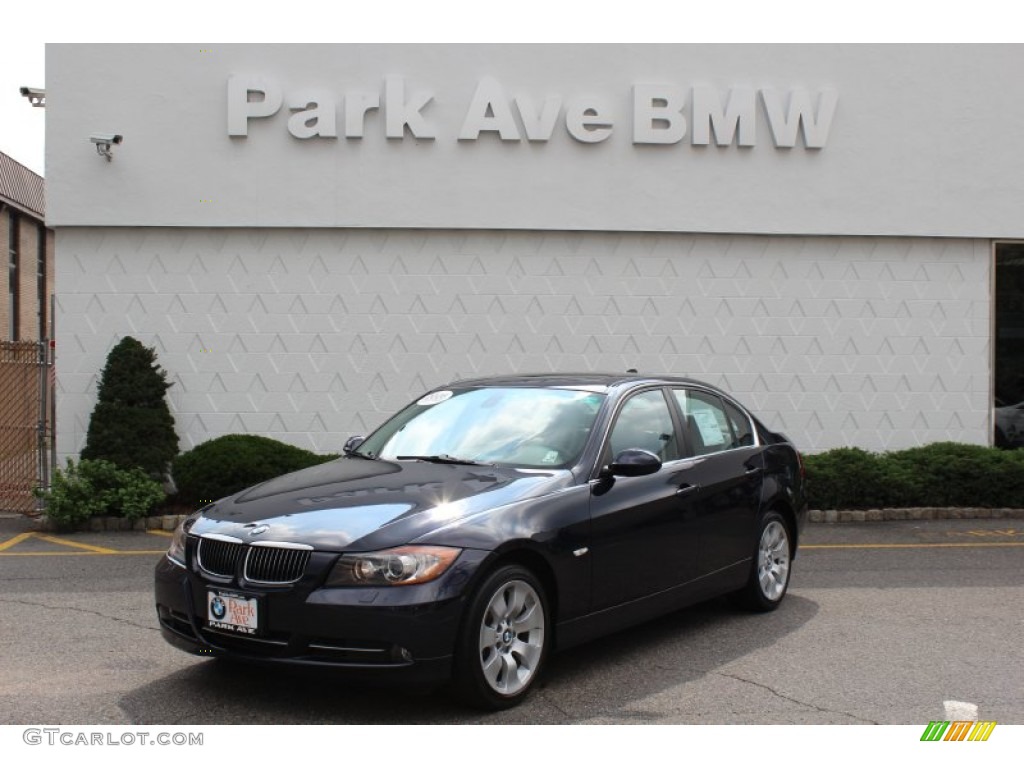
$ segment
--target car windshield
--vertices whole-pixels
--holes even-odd
[[[425,396],[399,413],[370,436],[357,450],[361,454],[377,458],[453,461],[536,468],[563,468],[573,465],[579,458],[604,399],[603,394],[571,389],[510,387],[436,391]]]

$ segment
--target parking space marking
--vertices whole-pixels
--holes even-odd
[[[35,538],[59,545],[82,549],[97,554],[110,554],[116,552],[117,550],[81,543],[50,535],[42,534],[36,534]]]
[[[988,529],[961,531],[947,531],[946,536],[969,536],[979,538],[997,538],[1024,537],[1024,530],[1020,530],[1012,528],[1002,529],[1003,530]]]
[[[153,529],[155,530],[147,530],[146,532],[150,534],[170,538],[174,536],[173,532]]]
[[[800,545],[799,550],[826,549],[919,549],[942,548],[981,548],[1004,547],[1024,547],[1024,542],[965,542],[963,543],[909,543],[905,544],[889,543],[859,544],[834,544]]]
[[[48,556],[65,557],[83,556],[90,557],[128,556],[147,555],[163,555],[167,550],[161,549],[159,550],[111,550],[107,552],[73,551],[64,552],[56,551],[30,552],[0,552],[0,557],[44,557]]]
[[[165,549],[151,550],[118,550],[79,542],[60,537],[34,532],[26,532],[0,543],[0,557],[24,557],[57,556],[61,557],[76,556],[118,556],[141,555],[161,555],[165,553]],[[40,540],[66,548],[62,551],[10,551],[15,545],[31,539]]]
[[[26,532],[15,536],[11,539],[4,542],[0,543],[0,553],[12,547],[21,542],[34,536],[33,532]]]

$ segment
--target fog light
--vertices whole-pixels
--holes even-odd
[[[409,662],[413,661],[412,653],[408,649],[400,647],[399,652],[403,660]]]

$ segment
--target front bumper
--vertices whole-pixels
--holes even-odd
[[[199,656],[224,657],[251,662],[340,669],[356,677],[422,682],[442,682],[450,677],[452,658],[470,579],[487,553],[465,550],[451,570],[435,582],[409,587],[373,588],[324,588],[301,582],[286,588],[256,589],[228,586],[205,579],[198,570],[182,567],[163,557],[155,570],[156,611],[164,640],[178,648]],[[212,628],[207,619],[208,591],[219,590],[257,597],[260,620],[258,635],[243,635]]]

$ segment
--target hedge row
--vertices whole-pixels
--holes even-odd
[[[1024,450],[1007,450],[954,443],[934,443],[926,446],[881,454],[868,452],[857,448],[842,448],[804,457],[810,509],[844,509],[848,510],[911,507],[943,507],[1024,508]]]
[[[1006,450],[953,443],[938,443],[879,455],[857,448],[842,448],[804,457],[810,509],[850,510],[913,507],[1024,508],[1024,450]],[[235,434],[213,439],[177,456],[171,472],[178,490],[173,503],[195,508],[274,477],[331,460],[337,455],[320,455],[266,437]],[[109,462],[84,460],[56,472],[52,489],[41,494],[47,501],[47,514],[60,524],[69,525],[99,514],[136,518],[151,513],[164,497],[159,485],[139,469],[123,470]]]
[[[916,507],[1024,508],[1024,450],[1007,450],[954,443],[939,443],[879,455],[857,448],[842,448],[804,457],[810,508],[847,510]],[[333,459],[337,455],[320,455],[268,438],[252,435],[227,435],[202,444],[174,459],[173,476],[178,490],[176,502],[198,506],[229,495],[266,480]]]

